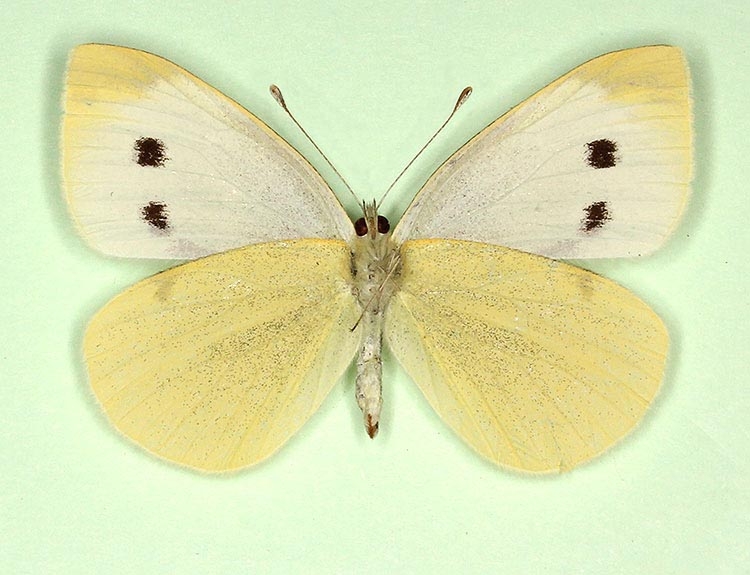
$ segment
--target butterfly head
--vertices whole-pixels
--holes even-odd
[[[374,200],[371,204],[362,203],[364,215],[355,222],[354,226],[356,235],[352,243],[352,270],[355,281],[355,289],[362,309],[377,313],[388,300],[393,289],[393,279],[398,273],[400,260],[397,246],[393,243],[390,232],[390,225],[386,217],[377,214],[377,204]]]
[[[354,224],[355,232],[358,237],[368,236],[374,240],[380,235],[385,235],[389,233],[390,229],[390,224],[387,218],[377,213],[377,203],[374,201],[370,204],[363,202],[363,208],[364,216],[356,220]]]

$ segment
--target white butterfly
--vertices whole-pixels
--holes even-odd
[[[444,421],[481,455],[500,465],[537,473],[569,469],[608,449],[638,423],[660,387],[668,345],[667,331],[655,313],[628,291],[595,274],[551,259],[639,256],[659,248],[677,224],[687,200],[691,175],[691,116],[688,71],[680,49],[661,45],[609,53],[576,68],[488,126],[446,161],[429,179],[392,233],[373,202],[354,227],[335,196],[312,166],[260,120],[182,68],[149,53],[115,46],[83,45],[73,51],[68,65],[62,138],[62,168],[68,203],[84,237],[93,247],[114,256],[198,259],[143,280],[108,303],[89,323],[83,347],[91,384],[108,417],[119,430],[151,452],[178,463],[214,472],[259,463],[279,448],[315,411],[356,354],[358,401],[371,437],[377,431],[381,402],[381,343],[383,339]]]

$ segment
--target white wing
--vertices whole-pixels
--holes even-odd
[[[117,256],[190,259],[243,245],[275,240],[313,237],[349,239],[353,231],[351,222],[335,196],[311,165],[265,124],[231,100],[175,64],[157,56],[129,48],[94,44],[80,46],[72,51],[67,69],[62,136],[62,171],[68,203],[84,237],[98,250]]]
[[[688,70],[680,49],[666,46],[652,46],[615,52],[596,58],[568,73],[488,126],[453,155],[428,180],[394,231],[396,242],[421,238],[458,238],[502,245],[557,258],[582,258],[639,256],[657,249],[673,231],[687,201],[691,176],[691,105]]]

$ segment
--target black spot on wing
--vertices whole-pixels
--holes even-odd
[[[581,222],[581,231],[588,233],[592,232],[603,227],[607,221],[611,220],[611,215],[608,208],[607,202],[603,201],[599,201],[591,204],[583,210],[585,215]]]
[[[587,150],[586,161],[589,166],[595,169],[612,168],[618,163],[620,159],[617,155],[617,145],[614,141],[606,139],[599,139],[586,143]]]
[[[163,167],[169,159],[166,155],[166,148],[163,141],[155,138],[147,137],[142,137],[134,142],[134,161],[141,166],[146,167]]]
[[[143,220],[155,229],[166,233],[170,229],[169,216],[166,203],[152,201],[141,208],[141,215]]]

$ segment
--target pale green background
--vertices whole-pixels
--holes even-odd
[[[226,3],[86,2],[4,4],[0,134],[2,221],[0,424],[0,573],[587,573],[748,573],[749,511],[748,274],[750,127],[748,120],[750,10],[746,1],[684,2],[645,0],[586,2],[265,2]],[[438,162],[498,114],[585,60],[611,50],[658,42],[684,46],[694,77],[697,173],[690,210],[670,244],[655,256],[637,261],[598,262],[590,266],[632,288],[664,316],[674,340],[666,385],[644,424],[619,447],[592,463],[563,476],[535,478],[500,470],[481,460],[446,429],[392,359],[386,368],[385,412],[381,435],[371,442],[362,431],[349,373],[320,411],[279,454],[255,469],[223,477],[204,476],[157,461],[120,437],[106,422],[88,390],[78,351],[85,322],[111,295],[159,268],[159,264],[107,259],[90,250],[75,234],[59,191],[57,164],[58,105],[67,50],[90,41],[124,44],[155,52],[177,62],[252,109],[321,165],[267,94],[267,84],[277,82],[303,122],[363,197],[380,194],[447,112],[462,86],[472,83],[476,92],[447,132],[395,191],[390,210],[395,217]]]

